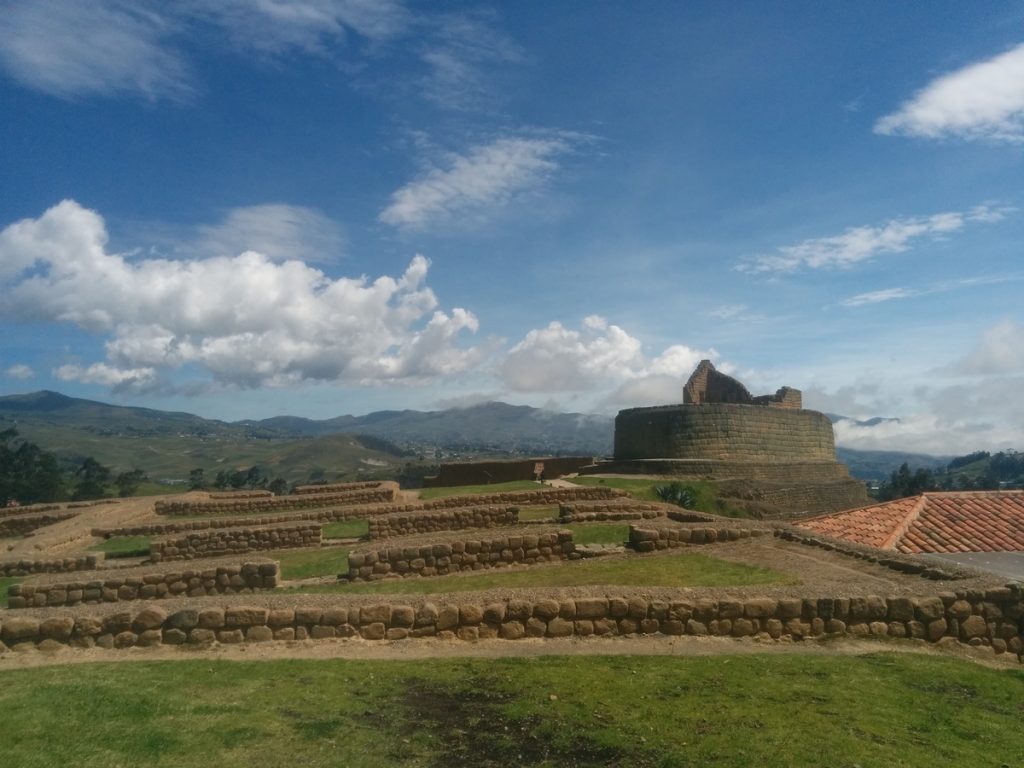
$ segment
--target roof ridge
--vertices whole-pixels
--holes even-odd
[[[917,502],[893,531],[883,542],[879,548],[884,549],[894,549],[897,541],[905,535],[909,528],[919,517],[927,503],[927,493],[921,493]]]

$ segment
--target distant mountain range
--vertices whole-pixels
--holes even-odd
[[[71,462],[91,455],[122,470],[134,467],[184,478],[191,467],[237,466],[261,462],[297,478],[319,462],[338,466],[344,453],[348,474],[370,467],[393,466],[409,459],[404,454],[409,449],[432,458],[434,451],[485,454],[567,454],[605,456],[612,454],[614,417],[560,412],[495,402],[436,411],[380,411],[361,416],[347,415],[321,420],[287,416],[232,422],[206,419],[192,414],[113,405],[65,396],[57,392],[41,391],[28,394],[0,397],[0,429],[15,425],[22,435]],[[838,456],[857,478],[880,480],[905,461],[914,467],[944,467],[949,458],[904,453],[837,448]],[[894,419],[878,418],[856,423],[869,427]],[[343,435],[377,438],[360,443],[357,438],[338,441]],[[833,423],[846,417],[828,413]]]

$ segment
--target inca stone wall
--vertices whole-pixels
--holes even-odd
[[[491,506],[408,513],[402,513],[373,517],[368,520],[370,539],[426,533],[445,530],[457,530],[470,528],[482,529],[513,525],[519,522],[518,508],[513,506]]]
[[[390,547],[349,553],[349,580],[377,580],[393,576],[406,577],[444,575],[461,571],[501,567],[516,563],[528,565],[556,560],[573,559],[577,558],[571,530],[537,533],[518,533],[459,540],[446,539],[442,542],[405,543]]]
[[[254,528],[224,528],[190,532],[185,535],[156,540],[151,543],[150,559],[154,562],[212,557],[253,551],[298,548],[319,547],[322,542],[322,526],[317,523],[301,522]]]
[[[8,607],[12,609],[37,607],[72,606],[81,604],[106,603],[124,601],[169,599],[187,595],[192,597],[219,594],[246,593],[277,588],[279,578],[279,564],[271,561],[262,561],[176,571],[147,571],[143,569],[126,569],[105,574],[103,578],[84,580],[39,582],[32,584],[12,585],[8,590]]]
[[[46,573],[59,573],[90,570],[95,570],[104,559],[103,553],[90,553],[67,558],[19,559],[0,562],[0,576],[7,577]]]
[[[694,460],[713,460],[734,462],[819,461],[835,462],[834,438],[831,424],[825,415],[814,411],[727,404],[675,405],[630,409],[619,412],[615,425],[615,460],[627,460],[668,458]]]
[[[623,503],[607,502],[609,503],[592,503],[560,504],[559,509],[559,523],[582,522],[594,522],[649,519],[666,516],[666,508],[659,504],[639,502]]]
[[[654,526],[638,524],[629,526],[628,546],[638,552],[648,552],[692,545],[731,541],[772,534],[770,530],[737,526]]]
[[[203,500],[157,501],[154,506],[155,513],[159,515],[175,515],[190,516],[259,513],[341,505],[348,505],[381,503],[394,501],[398,484],[391,482],[381,484],[380,488],[331,493],[273,497],[267,498],[260,497],[229,500]]]
[[[0,614],[0,639],[6,647],[51,650],[66,647],[128,648],[138,646],[256,642],[355,637],[376,641],[424,637],[470,641],[495,638],[507,639],[658,634],[806,639],[845,636],[909,637],[935,642],[948,638],[973,645],[990,647],[994,652],[1024,654],[1024,640],[1021,636],[1024,598],[1020,584],[981,591],[944,592],[938,595],[886,597],[871,595],[835,597],[809,593],[803,597],[694,598],[658,599],[627,593],[540,599],[466,600],[458,602],[412,602],[399,599],[370,604],[337,603],[275,608],[260,606],[211,606],[208,601],[170,613],[155,603],[102,616],[68,608],[49,618]]]
[[[303,495],[345,492],[359,490],[364,490],[378,488],[382,485],[382,481],[362,481],[358,482],[339,483],[329,484],[315,484],[299,486],[294,489],[293,494]]]
[[[49,525],[69,519],[79,514],[76,510],[58,510],[46,512],[35,512],[0,519],[0,537],[19,536]]]

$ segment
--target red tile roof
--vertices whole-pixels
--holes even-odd
[[[1024,491],[982,491],[978,492],[932,492],[880,504],[820,516],[799,521],[795,525],[824,535],[874,547],[907,553],[922,553],[1024,551]]]

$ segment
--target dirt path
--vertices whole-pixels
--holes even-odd
[[[907,653],[958,658],[994,668],[1019,669],[1021,665],[1013,654],[994,655],[989,648],[974,648],[954,642],[934,644],[910,640],[835,639],[821,642],[810,641],[762,640],[753,638],[701,637],[653,635],[603,638],[593,637],[579,638],[465,641],[425,639],[386,642],[345,639],[213,646],[208,648],[192,648],[185,646],[161,646],[118,650],[80,649],[9,651],[0,655],[0,674],[3,670],[83,663],[119,663],[186,660],[268,661],[286,659],[326,660],[337,659],[399,661],[465,658],[530,658],[544,656],[665,656],[682,657],[772,655],[852,656],[876,653]]]

